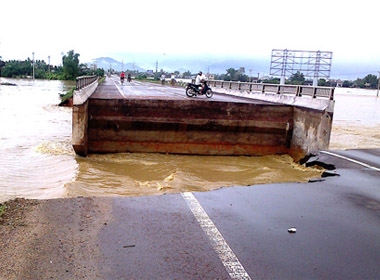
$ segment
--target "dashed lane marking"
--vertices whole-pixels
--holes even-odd
[[[186,192],[181,194],[182,195],[199,224],[208,237],[215,251],[218,255],[231,278],[240,280],[245,279],[251,279],[251,278],[246,271],[243,266],[238,259],[221,234],[198,201],[195,197],[191,192]]]
[[[121,95],[125,98],[126,98],[126,97],[122,89],[121,88],[120,89],[121,83],[119,87],[119,84],[113,79],[111,80],[115,83],[114,84],[118,90]]]
[[[380,168],[375,167],[360,161],[344,156],[330,152],[326,151],[322,151],[320,152],[329,155],[346,160],[352,162],[356,164],[358,164],[367,168],[380,172]]]

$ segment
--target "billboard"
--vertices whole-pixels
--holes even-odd
[[[299,50],[277,49],[273,49],[271,57],[270,75],[274,76],[278,76],[284,79],[300,71],[304,76],[308,78],[312,78],[317,80],[320,78],[329,78],[331,69],[332,57],[333,52],[329,51],[313,51]]]

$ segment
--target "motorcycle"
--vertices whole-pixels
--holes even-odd
[[[120,82],[122,86],[124,83],[124,77],[120,77]]]
[[[203,86],[201,87],[192,83],[188,83],[186,89],[186,94],[188,97],[192,97],[198,95],[206,95],[207,98],[211,98],[213,96],[213,92],[211,88],[208,86],[206,81],[202,81]]]

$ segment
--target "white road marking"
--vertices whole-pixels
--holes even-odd
[[[326,151],[321,151],[321,153],[322,153],[336,157],[347,160],[348,161],[352,162],[356,164],[358,164],[367,168],[380,172],[380,168],[375,167],[360,161],[346,157],[341,155]]]
[[[121,87],[119,87],[118,83],[113,79],[112,80],[114,83],[120,94],[125,98],[126,98],[126,97],[122,89],[121,88]],[[120,86],[123,86],[121,84],[120,84]]]
[[[215,251],[218,255],[226,269],[232,280],[233,279],[251,279],[250,277],[240,262],[219,231],[214,224],[198,201],[195,197],[191,192],[186,192],[181,194],[188,205],[201,227],[208,237]]]

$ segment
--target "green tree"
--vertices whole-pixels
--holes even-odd
[[[303,85],[305,81],[305,77],[304,77],[303,73],[302,73],[298,71],[292,75],[289,80],[290,85],[291,84],[298,85]]]
[[[368,75],[364,77],[364,83],[366,87],[375,88],[377,88],[378,82],[378,80],[377,76],[372,74],[368,74]]]
[[[354,87],[364,88],[365,86],[365,81],[363,77],[363,79],[359,78],[357,78],[354,82]]]
[[[216,79],[220,79],[226,81],[234,81],[247,82],[249,81],[249,77],[246,75],[245,75],[243,71],[232,68],[228,68],[230,69],[226,69],[226,71],[227,73],[223,75],[218,75],[217,74]]]
[[[35,66],[35,78],[38,79],[45,79],[47,75],[48,70],[48,66],[44,60],[36,60],[35,63],[34,68]]]
[[[79,54],[74,53],[74,50],[72,50],[62,57],[63,67],[63,78],[68,80],[72,80],[76,79],[76,78],[80,72],[79,61]]]
[[[14,60],[5,62],[5,64],[3,68],[2,69],[2,76],[7,77],[22,77],[31,76],[32,74],[32,61],[28,58],[27,60],[23,61],[18,61]]]
[[[352,87],[353,86],[353,82],[348,80],[344,80],[342,86],[342,87],[349,88],[347,87]]]
[[[279,78],[275,78],[271,77],[272,78],[265,79],[262,81],[263,83],[270,84],[280,84],[280,80]]]
[[[328,84],[326,80],[327,79],[322,79],[324,78],[318,80],[318,86],[327,86]]]
[[[2,75],[2,69],[5,65],[5,63],[6,62],[2,61],[2,57],[0,55],[0,78]]]
[[[226,69],[227,74],[225,76],[224,80],[229,81],[233,81],[237,80],[238,70],[237,70],[233,68],[228,68],[230,69]]]
[[[184,72],[182,76],[183,76],[183,78],[191,77],[191,72],[189,71],[185,71],[187,72]]]

